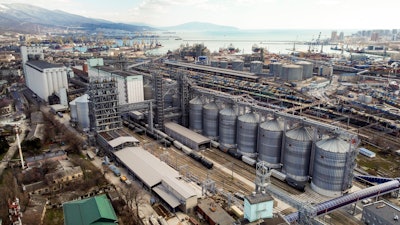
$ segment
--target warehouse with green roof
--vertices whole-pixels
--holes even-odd
[[[101,195],[81,200],[79,200],[63,203],[64,220],[64,225],[109,225],[117,223],[117,217],[109,199],[104,195]]]

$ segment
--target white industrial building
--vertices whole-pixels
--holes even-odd
[[[180,177],[179,172],[175,170],[164,162],[163,162],[141,147],[128,147],[121,150],[114,152],[117,161],[128,169],[129,173],[139,179],[147,188],[152,190],[161,199],[168,205],[170,209],[174,210],[177,208],[187,213],[192,212],[197,204],[197,200],[200,195],[195,189]]]
[[[89,109],[89,94],[85,94],[75,99],[69,103],[70,107],[70,111],[71,121],[77,123],[79,127],[83,129],[87,129],[90,128]]]
[[[34,92],[37,96],[46,101],[48,101],[48,97],[54,94],[58,95],[63,105],[66,105],[66,92],[68,88],[67,72],[67,68],[63,65],[49,63],[44,60],[43,48],[39,46],[21,46],[21,51],[22,63],[25,77],[25,81],[28,88]]]
[[[39,97],[46,101],[47,101],[49,96],[56,94],[59,96],[65,95],[60,93],[61,88],[64,93],[68,88],[67,71],[66,67],[62,65],[53,64],[40,60],[35,61],[29,61],[25,64],[25,68],[26,72],[25,75],[25,79],[27,87],[35,93]]]
[[[96,66],[94,67],[90,67],[88,72],[90,77],[100,76],[113,77],[117,80],[118,92],[118,102],[120,105],[144,101],[143,80],[143,76],[130,72],[115,70],[114,68],[105,66]]]

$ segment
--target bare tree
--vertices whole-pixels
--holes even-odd
[[[143,224],[143,223],[139,215],[139,213],[140,207],[146,203],[145,195],[144,191],[140,186],[133,184],[127,188],[122,188],[122,193],[124,196],[127,205],[129,209],[133,212],[134,218],[138,223]]]

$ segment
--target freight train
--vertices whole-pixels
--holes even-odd
[[[208,169],[214,168],[213,167],[213,163],[204,157],[200,155],[188,147],[179,142],[180,141],[175,140],[174,142],[173,140],[173,145],[178,149],[182,150],[185,154],[189,156],[196,161],[200,163]]]

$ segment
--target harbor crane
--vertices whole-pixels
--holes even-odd
[[[16,139],[18,147],[19,154],[20,158],[21,164],[22,169],[25,169],[25,166],[22,152],[20,140],[19,133],[20,129],[19,127],[20,123],[16,122],[3,122],[0,124],[7,125],[14,125],[14,130],[16,135]]]

